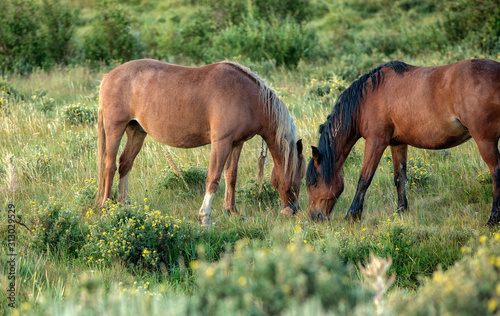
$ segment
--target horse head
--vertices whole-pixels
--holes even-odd
[[[291,148],[295,149],[290,150],[287,168],[275,162],[271,177],[271,182],[278,192],[282,201],[283,207],[282,213],[289,215],[294,215],[299,208],[300,210],[299,199],[299,195],[302,178],[304,177],[305,173],[306,160],[302,153],[303,149],[302,140],[298,140]]]
[[[308,165],[307,170],[306,182],[309,193],[309,200],[308,207],[310,216],[314,219],[324,220],[328,218],[336,203],[338,198],[342,193],[344,189],[344,182],[342,174],[339,170],[333,170],[330,165],[332,162],[325,158],[325,153],[322,154],[318,148],[312,146],[312,157]]]

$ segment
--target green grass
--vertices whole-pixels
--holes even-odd
[[[182,221],[182,227],[194,242],[182,259],[174,258],[166,273],[159,268],[146,268],[145,264],[131,265],[125,261],[89,264],[81,255],[68,254],[69,244],[62,248],[60,244],[35,246],[32,235],[19,225],[17,231],[20,256],[18,260],[19,281],[18,306],[45,313],[53,308],[77,308],[73,306],[60,307],[58,301],[69,297],[76,304],[83,304],[82,288],[96,286],[108,298],[104,304],[111,309],[125,298],[112,296],[114,287],[125,288],[125,292],[141,290],[133,299],[140,301],[149,295],[142,290],[147,281],[147,290],[161,297],[181,295],[180,301],[186,300],[197,291],[193,285],[195,280],[187,264],[199,256],[195,244],[204,245],[204,253],[209,260],[218,260],[222,252],[232,249],[236,241],[245,238],[262,241],[270,247],[279,247],[292,241],[310,244],[319,252],[333,244],[341,260],[354,264],[366,262],[370,252],[383,257],[392,256],[393,263],[389,273],[396,273],[396,288],[417,291],[424,276],[429,276],[440,267],[447,269],[463,256],[461,250],[471,238],[492,233],[483,226],[489,215],[492,192],[491,182],[487,181],[487,167],[481,159],[473,141],[445,151],[409,150],[410,166],[428,172],[423,186],[408,185],[409,212],[395,216],[397,197],[392,180],[392,166],[389,149],[381,162],[367,195],[362,222],[353,224],[344,223],[343,218],[353,197],[361,166],[364,141],[360,139],[345,167],[345,191],[336,206],[331,221],[322,223],[311,222],[305,209],[294,217],[283,217],[275,205],[252,200],[252,185],[256,180],[255,170],[260,148],[260,140],[256,138],[246,143],[240,160],[237,198],[239,210],[247,217],[245,221],[225,215],[222,205],[224,185],[222,181],[214,200],[212,214],[215,226],[207,231],[201,230],[197,222],[197,213],[205,192],[198,189],[186,190],[183,186],[167,189],[158,175],[171,173],[161,145],[148,137],[130,175],[130,201]],[[35,108],[36,99],[10,103],[1,118],[3,138],[0,142],[1,169],[5,179],[1,193],[2,200],[14,203],[21,220],[31,228],[42,219],[35,210],[42,209],[54,201],[75,215],[76,224],[85,231],[100,217],[98,209],[88,219],[88,213],[92,208],[96,174],[95,151],[96,142],[95,125],[84,122],[73,124],[64,113],[65,105],[71,105],[78,95],[71,93],[60,97],[53,110],[46,113]],[[330,106],[323,105],[321,98],[310,94],[306,83],[288,80],[302,76],[300,68],[293,73],[278,69],[267,77],[282,95],[294,115],[299,134],[307,145],[317,144],[316,129],[330,111]],[[170,148],[177,164],[184,170],[206,170],[210,150],[209,146],[190,150]],[[29,78],[16,78],[17,89],[29,95],[29,86],[38,86],[43,78],[36,75]],[[14,192],[8,192],[6,185],[13,167],[18,187]],[[62,69],[50,75],[55,82],[72,75],[70,70]],[[96,86],[81,86],[80,96],[95,95]],[[303,184],[300,196],[301,206],[307,208],[307,192]],[[267,163],[264,177],[269,181],[272,163]],[[59,93],[55,86],[47,90],[47,97]],[[90,82],[98,82],[101,73],[93,73]],[[2,235],[6,235],[6,226],[2,223]]]
[[[97,175],[95,114],[101,77],[112,67],[92,68],[79,65],[55,68],[50,72],[38,70],[28,75],[8,75],[4,79],[17,93],[16,98],[1,94],[0,113],[0,205],[6,211],[8,203],[15,203],[17,218],[34,232],[17,225],[17,310],[7,308],[7,249],[2,245],[0,256],[0,310],[2,314],[81,315],[104,314],[204,314],[203,305],[215,313],[268,314],[274,311],[292,314],[374,313],[371,292],[360,286],[364,278],[358,264],[366,264],[371,254],[393,258],[388,274],[397,276],[383,307],[387,313],[417,313],[422,306],[408,303],[415,296],[417,302],[431,300],[434,292],[448,291],[454,277],[460,290],[461,271],[479,265],[491,274],[467,276],[468,292],[454,293],[465,301],[478,290],[477,304],[490,308],[486,312],[494,312],[493,304],[500,300],[497,284],[496,255],[498,229],[484,228],[491,209],[492,185],[486,164],[482,160],[473,141],[458,147],[441,151],[409,149],[408,213],[396,215],[397,199],[389,148],[385,152],[366,197],[362,221],[352,224],[343,220],[354,195],[362,163],[364,140],[357,142],[344,167],[345,190],[335,207],[331,221],[312,222],[307,213],[308,194],[303,183],[299,198],[302,209],[294,218],[282,216],[271,188],[263,197],[256,194],[257,166],[261,141],[258,136],[245,144],[240,160],[237,187],[237,207],[246,219],[227,215],[223,210],[224,180],[220,185],[212,205],[213,228],[199,227],[197,214],[204,196],[202,176],[208,169],[210,146],[188,150],[169,148],[178,166],[191,180],[189,191],[172,174],[161,144],[148,137],[131,171],[129,188],[130,206],[112,206],[117,213],[103,217],[101,211],[92,207]],[[341,90],[359,75],[391,59],[400,59],[414,65],[437,65],[475,57],[500,60],[498,53],[487,54],[465,42],[439,49],[409,52],[402,47],[411,39],[431,40],[434,36],[430,29],[442,17],[423,8],[427,1],[413,1],[420,5],[408,11],[400,9],[410,1],[397,1],[398,16],[378,9],[387,1],[377,1],[371,6],[363,7],[364,1],[325,3],[312,1],[317,9],[309,25],[317,30],[320,45],[330,43],[321,58],[299,63],[295,70],[277,66],[270,60],[254,61],[238,55],[234,59],[261,75],[278,92],[293,116],[308,159],[311,145],[317,145],[319,124],[324,122]],[[132,9],[139,10],[137,20],[154,27],[153,21],[165,17],[153,8],[169,9],[166,19],[192,11],[191,1],[179,1],[161,5],[155,1],[129,1]],[[126,241],[135,247],[132,255],[113,255],[115,237],[107,234],[127,231]],[[139,226],[126,226],[120,219],[129,217],[132,206],[144,210]],[[82,10],[85,20],[91,19],[94,2],[86,1]],[[0,237],[7,241],[8,218],[1,216]],[[266,190],[269,186],[272,159],[268,159],[265,168]],[[341,305],[329,306],[329,297],[322,293],[340,297]],[[174,61],[195,66],[192,60],[177,56]],[[162,216],[162,230],[155,226],[155,215]],[[131,238],[132,234],[144,234],[145,240]],[[157,240],[171,234],[168,244]],[[449,301],[441,312],[453,310]],[[408,307],[394,301],[401,296]],[[273,274],[281,276],[270,281]]]

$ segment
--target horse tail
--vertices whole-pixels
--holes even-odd
[[[105,192],[105,168],[106,146],[106,137],[103,122],[102,105],[100,104],[98,112],[98,121],[97,126],[98,130],[97,133],[98,143],[97,154],[98,176],[98,189],[95,203],[96,207],[100,208],[103,206],[106,197],[104,196]],[[99,102],[101,103],[101,98]]]
[[[262,140],[261,151],[260,156],[258,160],[258,177],[257,184],[258,182],[259,193],[261,193],[263,184],[264,170],[265,161],[267,157],[267,148],[265,144],[264,140]]]

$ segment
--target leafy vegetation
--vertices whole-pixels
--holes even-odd
[[[261,139],[256,137],[245,144],[239,164],[236,200],[243,218],[226,214],[223,205],[225,184],[222,178],[212,205],[213,227],[200,227],[196,216],[203,198],[210,146],[186,150],[169,148],[188,186],[168,167],[164,146],[148,137],[133,167],[129,184],[130,205],[116,204],[116,176],[112,199],[104,211],[93,206],[96,193],[96,113],[101,76],[120,63],[143,56],[191,66],[228,59],[247,65],[276,90],[289,109],[306,148],[317,143],[317,126],[324,122],[339,94],[359,75],[393,58],[417,65],[438,65],[471,58],[500,59],[498,6],[494,0],[477,1],[369,0],[223,0],[129,0],[125,1],[101,0],[0,0],[0,132],[0,196],[2,211],[12,202],[16,207],[16,310],[8,308],[8,252],[4,242],[0,250],[0,310],[2,314],[64,315],[69,314],[241,314],[247,315],[358,314],[367,315],[498,314],[500,301],[499,228],[485,229],[492,202],[492,178],[473,141],[456,148],[439,151],[408,149],[408,213],[396,215],[397,199],[390,150],[386,151],[366,197],[362,222],[351,224],[342,220],[355,192],[363,157],[364,140],[357,142],[344,167],[345,190],[328,222],[312,222],[307,213],[308,192],[303,184],[299,199],[303,209],[293,217],[281,216],[279,196],[269,182],[273,163],[267,162],[262,192],[255,181]],[[0,240],[9,239],[7,216],[0,217]]]

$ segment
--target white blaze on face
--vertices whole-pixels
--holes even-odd
[[[199,217],[202,218],[208,218],[209,221],[211,205],[215,194],[214,193],[210,194],[207,193],[204,198],[202,205],[199,212]]]

